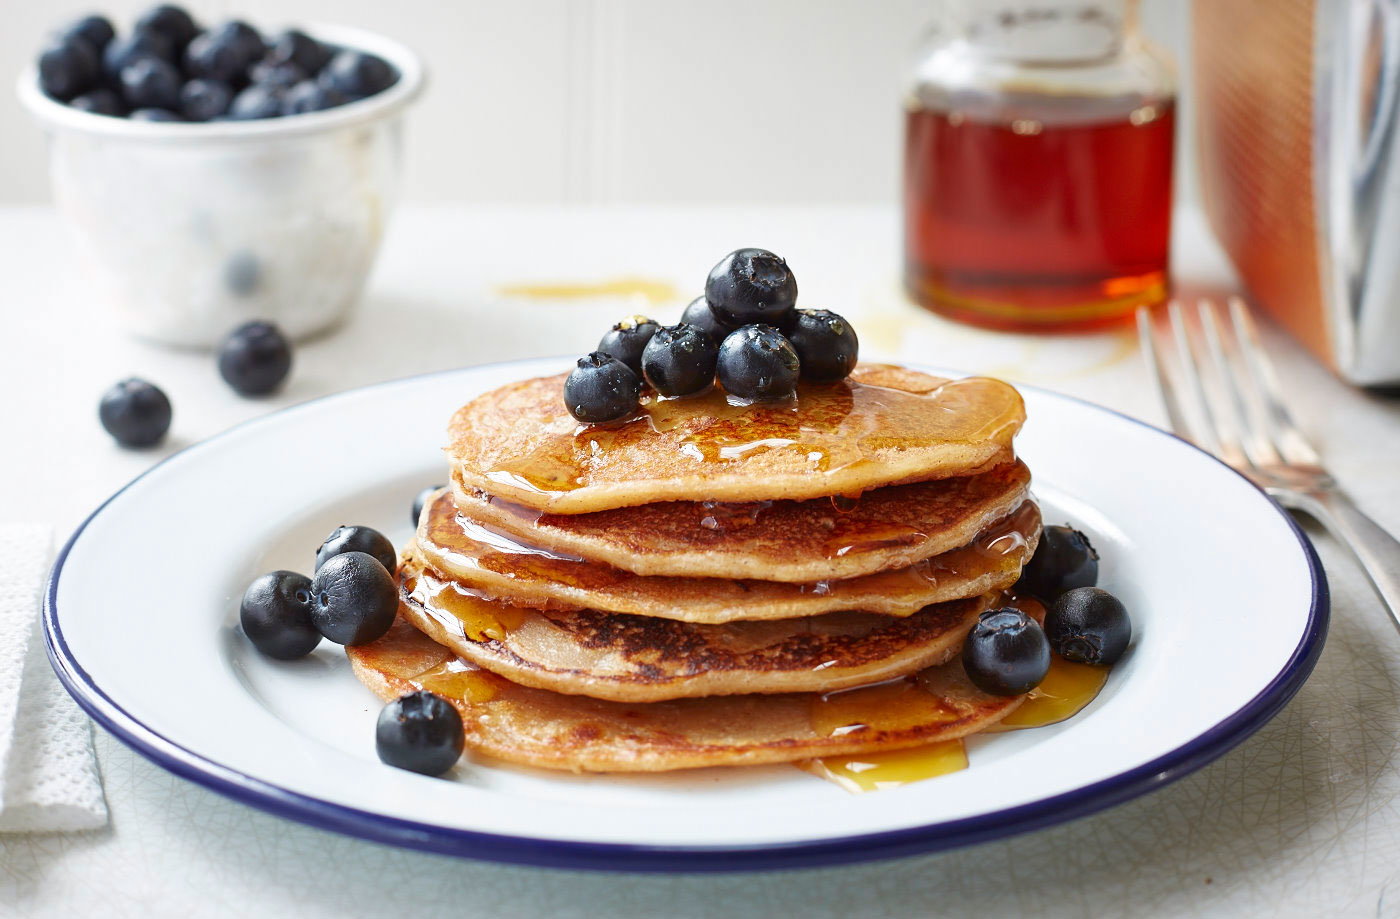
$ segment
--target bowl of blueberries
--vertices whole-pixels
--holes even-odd
[[[203,25],[178,6],[164,4],[148,10],[123,34],[103,15],[88,15],[55,31],[18,82],[20,100],[47,131],[53,197],[76,233],[81,254],[99,288],[129,329],[144,338],[183,347],[213,347],[234,327],[249,320],[273,321],[292,338],[303,338],[333,328],[359,299],[395,200],[401,157],[403,113],[424,89],[424,67],[408,48],[376,34],[341,26],[311,26],[264,34],[241,19]]]

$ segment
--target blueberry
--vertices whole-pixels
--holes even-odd
[[[202,79],[193,79],[181,86],[179,97],[179,110],[186,119],[197,122],[208,121],[225,114],[232,100],[233,92],[228,84],[214,80]]]
[[[84,39],[68,39],[51,44],[39,56],[37,66],[40,87],[45,94],[61,101],[66,101],[86,91],[96,83],[100,69],[97,54]]]
[[[331,58],[332,52],[327,46],[296,29],[288,29],[279,34],[272,42],[268,54],[269,61],[275,64],[292,64],[307,76],[315,76]]]
[[[117,383],[103,395],[99,407],[99,416],[102,426],[121,445],[127,447],[146,447],[158,443],[166,434],[171,424],[172,414],[171,404],[164,392],[149,382],[134,377]]]
[[[178,113],[168,110],[157,108],[141,108],[129,112],[128,119],[136,121],[165,122],[183,122],[184,120]]]
[[[779,401],[795,396],[800,373],[800,360],[791,342],[776,329],[766,325],[746,325],[729,334],[720,346],[717,368],[720,383],[731,396],[753,402]]]
[[[281,660],[292,660],[306,656],[318,645],[322,637],[311,622],[311,580],[302,574],[284,570],[279,570],[258,577],[246,589],[240,605],[240,621],[245,634],[259,651],[270,657]]]
[[[276,325],[261,321],[252,321],[237,327],[225,339],[219,348],[218,365],[220,374],[228,385],[241,395],[265,395],[277,389],[287,377],[292,363],[291,346]]]
[[[1065,592],[1074,588],[1096,585],[1098,573],[1098,555],[1084,533],[1067,526],[1045,526],[1042,531],[1038,546],[1032,558],[1024,567],[1014,589],[1037,597],[1047,602],[1052,602]]]
[[[350,100],[333,88],[320,85],[315,80],[304,80],[287,91],[283,99],[283,115],[301,114],[324,110],[344,104]]]
[[[705,295],[710,308],[719,320],[732,326],[759,323],[781,326],[794,306],[798,292],[796,280],[785,260],[766,250],[747,247],[730,253],[711,270],[705,288]]]
[[[249,78],[254,83],[286,90],[308,79],[308,74],[294,63],[286,62],[275,62],[270,59],[265,59],[253,65],[249,72]]]
[[[802,378],[817,381],[834,381],[846,378],[856,366],[859,343],[854,329],[842,316],[826,310],[795,310],[786,335],[799,356]]]
[[[336,53],[326,65],[322,75],[327,85],[349,98],[356,99],[373,95],[390,87],[398,79],[394,69],[382,59],[359,51],[345,49]]]
[[[361,525],[340,525],[323,542],[317,550],[315,562],[317,571],[333,557],[349,552],[358,552],[370,555],[380,562],[386,570],[392,573],[397,570],[397,557],[394,547],[390,541],[378,531],[370,527]]]
[[[709,390],[714,384],[718,351],[716,340],[699,327],[682,323],[657,330],[646,344],[642,354],[642,369],[647,382],[661,395],[671,397],[695,395]]]
[[[623,362],[639,377],[642,373],[641,357],[646,344],[660,327],[654,320],[640,315],[635,315],[616,324],[600,340],[597,350],[610,355]]]
[[[250,120],[281,117],[284,93],[280,88],[261,84],[253,84],[240,92],[234,99],[226,116],[235,120]]]
[[[174,111],[180,108],[181,80],[180,75],[173,65],[161,59],[147,57],[133,62],[121,71],[120,80],[122,95],[131,109],[154,108]]]
[[[1030,616],[1018,609],[1008,607],[983,612],[965,640],[962,653],[964,669],[970,679],[979,689],[992,695],[1011,696],[1027,692],[1035,687],[1044,679],[1050,664],[1050,645],[1042,628]]]
[[[465,743],[464,727],[459,713],[448,701],[430,692],[418,690],[387,704],[379,715],[376,726],[376,750],[381,761],[389,765],[430,776],[440,776],[455,764],[463,751]]]
[[[398,594],[394,579],[381,563],[371,555],[353,551],[337,555],[327,561],[315,574],[312,580],[311,620],[321,635],[341,645],[360,644],[373,641],[384,635],[393,623],[397,610]]]
[[[436,492],[445,487],[445,485],[434,485],[422,489],[415,497],[412,506],[411,512],[413,525],[417,527],[421,519],[423,510],[427,503],[433,496]]]
[[[138,31],[155,32],[165,37],[174,49],[181,50],[195,37],[199,30],[190,14],[181,7],[168,4],[154,6],[136,20],[134,28]]]
[[[1045,632],[1053,650],[1068,661],[1111,666],[1121,658],[1131,639],[1132,631],[1130,618],[1123,604],[1110,593],[1095,587],[1078,587],[1061,594],[1048,611],[1045,618]]]
[[[125,36],[118,36],[108,43],[102,54],[101,70],[108,82],[114,85],[119,84],[121,72],[129,65],[144,58],[157,58],[172,63],[176,58],[167,39],[158,33],[137,31]]]
[[[689,324],[700,328],[707,332],[717,342],[722,342],[729,332],[733,331],[733,327],[721,322],[714,314],[704,296],[701,296],[692,301],[683,312],[680,320],[681,324]]]
[[[190,76],[217,80],[236,85],[241,83],[250,67],[263,56],[264,49],[261,37],[245,23],[230,21],[197,36],[190,42],[184,53],[185,70]]]
[[[61,30],[60,36],[65,39],[76,37],[86,41],[91,48],[100,55],[115,36],[115,30],[109,19],[102,15],[90,14],[80,18]]]
[[[95,114],[108,116],[123,117],[127,112],[127,108],[119,95],[113,90],[106,88],[97,88],[72,99],[69,103],[70,107]]]
[[[633,414],[638,408],[642,381],[624,364],[612,356],[599,351],[578,360],[576,367],[569,375],[564,385],[564,401],[571,415],[582,423],[604,423],[619,420]]]

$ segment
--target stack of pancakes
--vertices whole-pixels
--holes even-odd
[[[468,748],[509,761],[575,771],[642,771],[773,762],[898,749],[961,737],[994,724],[1022,700],[983,694],[968,682],[957,656],[968,629],[1017,579],[1040,537],[1040,514],[1029,496],[1030,474],[1011,449],[1025,414],[1018,392],[1003,382],[982,378],[951,381],[896,367],[864,364],[846,381],[801,386],[795,403],[734,405],[720,392],[677,401],[645,397],[640,417],[610,428],[580,426],[560,399],[563,375],[514,383],[477,398],[458,411],[451,423],[452,484],[426,503],[415,540],[402,553],[400,621],[378,642],[347,649],[358,677],[385,699],[425,688],[449,699],[463,715]]]

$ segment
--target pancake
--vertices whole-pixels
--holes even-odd
[[[732,504],[713,502],[664,502],[585,514],[545,514],[463,486],[457,477],[452,496],[464,516],[529,544],[650,576],[738,577],[801,583],[853,577],[891,568],[902,568],[926,558],[964,546],[990,524],[1014,511],[1027,498],[1031,476],[1024,464],[1015,461],[979,475],[873,489],[854,499],[822,499]]]
[[[860,365],[847,381],[800,385],[797,400],[775,404],[731,405],[721,390],[683,400],[644,396],[641,416],[613,427],[582,426],[568,414],[561,396],[565,374],[514,383],[482,395],[458,410],[449,427],[449,456],[464,485],[534,509],[563,514],[587,513],[664,501],[742,502],[852,495],[882,486],[967,475],[989,469],[1009,459],[1012,439],[1025,419],[1022,399],[1010,384],[986,378],[948,380],[889,365]]]
[[[640,772],[795,761],[814,757],[892,750],[957,738],[982,730],[1009,714],[1024,697],[992,697],[971,686],[958,659],[893,682],[831,694],[799,693],[727,696],[648,703],[621,703],[524,687],[471,665],[400,619],[381,640],[345,649],[357,678],[386,701],[423,688],[447,698],[463,716],[467,748],[510,762],[558,770]]]
[[[1041,524],[1038,507],[1027,500],[1012,515],[985,528],[968,546],[897,569],[848,579],[799,584],[747,579],[643,576],[526,544],[462,517],[449,495],[441,494],[425,508],[414,547],[432,567],[482,594],[528,608],[592,609],[704,623],[793,618],[847,609],[904,616],[933,604],[975,596],[1012,586],[1038,543]]]
[[[708,625],[597,611],[543,611],[519,607],[473,594],[410,557],[400,569],[401,614],[418,629],[471,663],[525,686],[618,701],[649,701],[732,694],[831,691],[892,679],[942,663],[954,656],[978,615],[995,601],[995,594],[930,607],[903,618],[856,612],[838,612],[807,618]]]

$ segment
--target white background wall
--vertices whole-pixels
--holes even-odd
[[[336,21],[383,32],[413,47],[428,61],[432,83],[410,120],[405,197],[411,202],[574,203],[877,203],[895,200],[898,185],[902,76],[911,46],[938,9],[935,0],[417,0],[194,0],[186,6],[206,23],[238,14],[267,32],[285,24]],[[9,81],[36,52],[47,29],[90,9],[102,8],[123,28],[153,0],[0,0],[0,80]],[[6,87],[0,94],[0,203],[47,201],[42,137]],[[1175,52],[1185,74],[1188,0],[1145,0],[1144,19],[1149,35]]]

